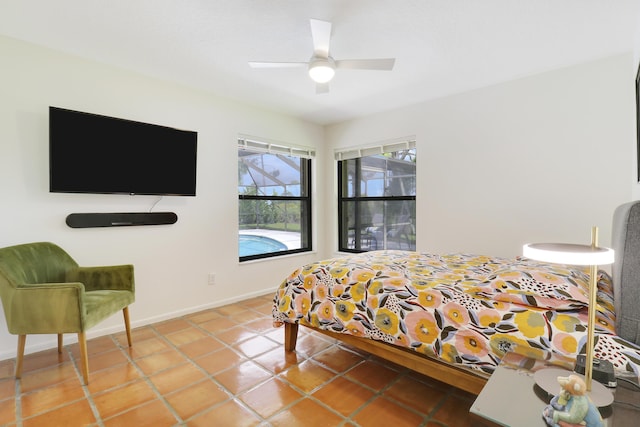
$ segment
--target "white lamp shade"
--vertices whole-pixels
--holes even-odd
[[[523,256],[534,260],[553,263],[591,266],[596,265],[607,265],[614,262],[614,252],[611,248],[595,247],[589,245],[558,243],[533,243],[523,245]]]
[[[333,78],[335,74],[335,63],[329,58],[316,58],[310,62],[308,71],[310,76],[315,82],[320,84],[329,82]]]

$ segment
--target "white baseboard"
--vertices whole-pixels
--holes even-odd
[[[131,322],[131,329],[171,319],[180,317],[208,309],[219,307],[255,297],[266,295],[273,291],[266,291],[262,290],[253,292],[230,298],[196,306],[142,319],[139,319]],[[51,339],[37,344],[29,345],[29,340],[27,336],[27,344],[25,347],[25,354],[29,354],[58,347],[57,346],[57,336],[52,334]],[[88,340],[90,339],[123,331],[123,325],[114,325],[114,326],[102,328],[97,327],[87,331],[86,335]],[[4,351],[0,353],[0,361],[15,358],[17,354],[14,352]],[[77,334],[65,334],[65,344],[72,344],[77,342]],[[16,337],[16,347],[17,345],[17,335]]]

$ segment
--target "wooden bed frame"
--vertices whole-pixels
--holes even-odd
[[[446,363],[411,350],[385,343],[380,341],[322,330],[305,325],[305,327],[333,338],[353,347],[430,377],[473,394],[478,395],[486,383],[488,378],[475,373]],[[285,351],[295,351],[299,326],[297,323],[288,323],[284,323],[285,336]]]
[[[616,259],[612,272],[615,300],[615,311],[617,315],[616,330],[620,337],[640,345],[640,283],[640,200],[620,205],[615,211],[613,217],[612,243]],[[410,350],[375,340],[321,330],[304,325],[310,329],[321,333],[353,347],[397,364],[476,395],[480,393],[490,375],[483,376],[482,372],[467,370]],[[299,324],[285,322],[285,351],[295,351]]]

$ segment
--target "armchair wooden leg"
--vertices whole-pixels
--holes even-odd
[[[24,354],[26,339],[26,335],[18,335],[18,346],[17,351],[16,366],[15,375],[16,379],[20,379],[22,371]]]
[[[63,341],[63,334],[58,334],[58,353],[60,354],[62,353]]]
[[[129,311],[127,306],[123,310],[123,314],[125,326],[126,333],[128,342],[128,346],[131,347],[132,345],[132,340],[131,335],[130,324]]]
[[[88,379],[89,375],[88,362],[87,347],[86,336],[84,332],[78,332],[78,340],[80,352],[81,362],[81,368],[84,381],[84,385],[88,385]]]

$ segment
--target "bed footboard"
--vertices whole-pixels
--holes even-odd
[[[483,376],[429,357],[410,350],[375,340],[356,337],[351,335],[336,333],[314,328],[306,325],[304,326],[335,339],[345,344],[366,352],[440,381],[476,395],[480,392],[488,380],[488,376]],[[295,351],[299,324],[285,323],[285,351]]]

